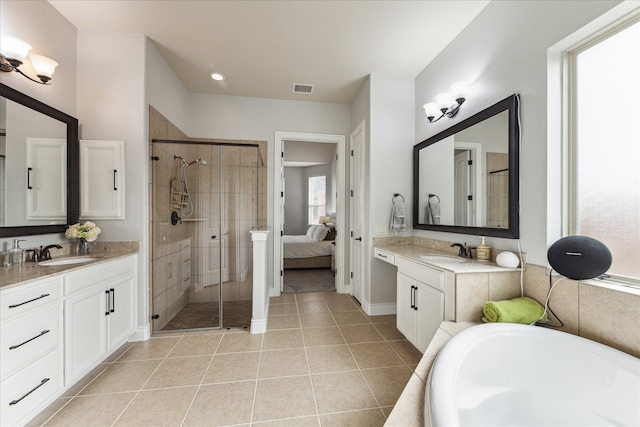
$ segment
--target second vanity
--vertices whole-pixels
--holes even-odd
[[[374,257],[396,267],[397,327],[417,349],[424,353],[442,321],[465,322],[481,322],[483,304],[490,300],[502,300],[520,296],[520,269],[503,268],[491,263],[467,259],[414,244],[377,244],[374,248]]]
[[[23,425],[118,348],[135,332],[137,289],[137,257],[134,250],[93,254],[86,263],[64,264],[48,266],[28,263],[21,267],[0,268],[0,398],[2,407],[0,425]]]

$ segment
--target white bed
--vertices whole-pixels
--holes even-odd
[[[303,268],[331,268],[331,255],[333,240],[325,240],[327,233],[322,234],[314,233],[311,227],[317,227],[312,225],[306,235],[287,235],[283,236],[283,249],[284,269]]]

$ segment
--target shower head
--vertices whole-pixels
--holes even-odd
[[[188,167],[194,164],[200,163],[199,164],[205,165],[208,163],[205,160],[200,158],[196,158],[195,160],[185,165]]]

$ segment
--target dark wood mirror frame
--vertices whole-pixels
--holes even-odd
[[[77,223],[79,218],[79,152],[78,123],[77,119],[24,94],[12,88],[0,83],[0,96],[29,108],[66,124],[67,128],[67,224],[0,227],[0,238],[42,234],[64,233],[68,225]]]
[[[515,94],[431,137],[414,146],[413,156],[413,228],[415,229],[457,233],[515,239],[519,238],[519,150],[520,135],[518,114],[519,102],[519,96]],[[419,156],[420,150],[504,111],[508,111],[508,149],[509,172],[508,193],[509,197],[508,208],[508,228],[477,227],[418,223],[419,213]]]

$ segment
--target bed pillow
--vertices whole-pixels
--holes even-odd
[[[328,228],[321,224],[317,225],[313,225],[308,228],[306,235],[307,237],[315,241],[322,241],[326,236],[329,230]]]

